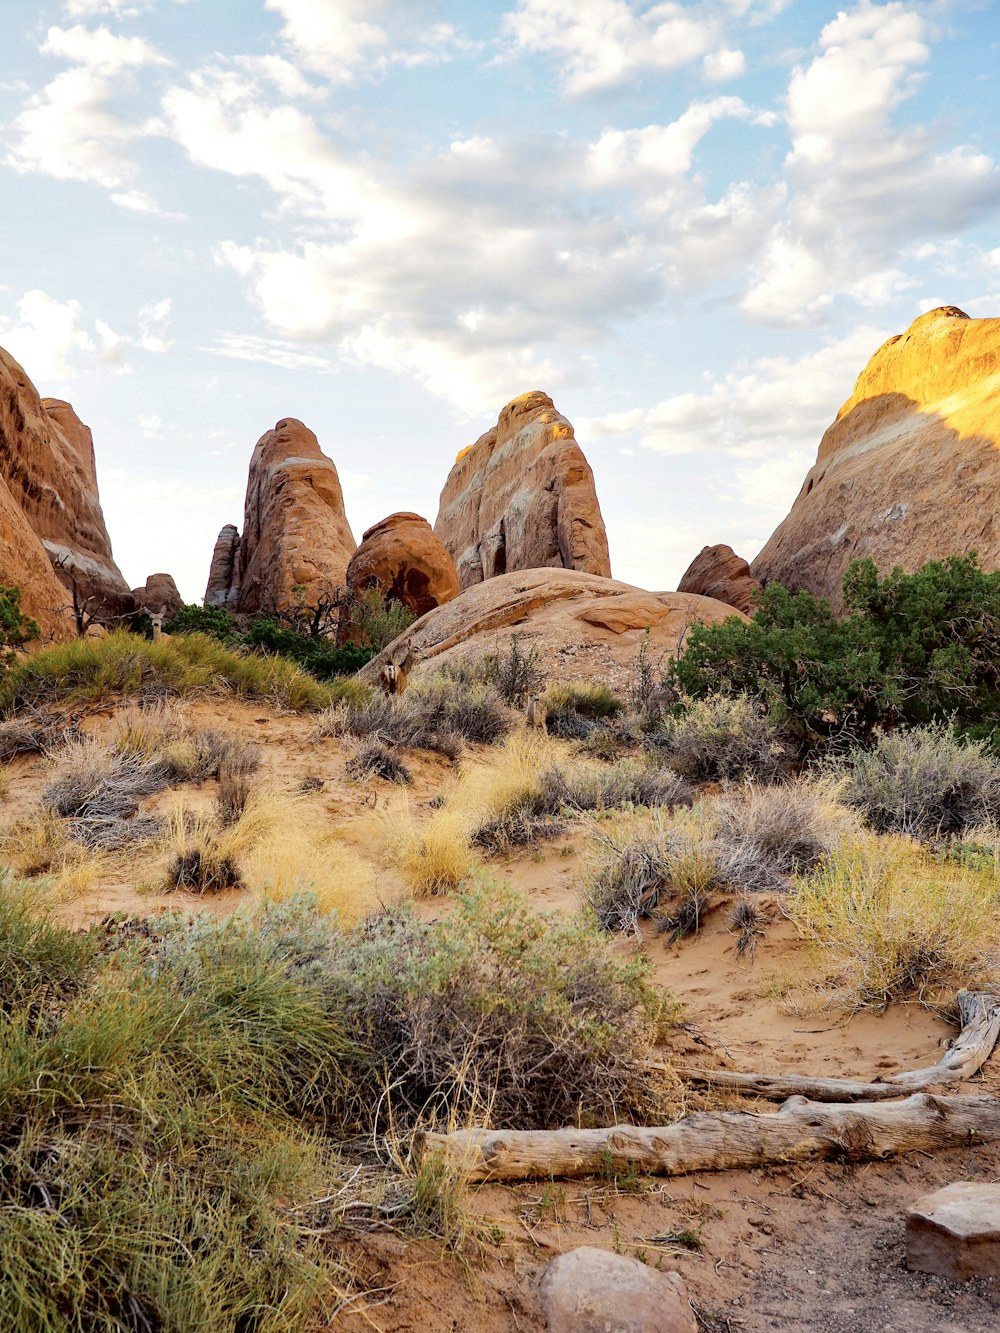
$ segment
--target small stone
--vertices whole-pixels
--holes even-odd
[[[541,1304],[549,1333],[666,1333],[697,1333],[697,1326],[682,1279],[677,1273],[662,1273],[630,1258],[592,1247],[580,1247],[552,1261],[543,1272],[540,1287]]]
[[[909,1211],[906,1224],[906,1248],[907,1266],[913,1270],[935,1274],[954,1281],[964,1281],[975,1278],[1000,1276],[1000,1185],[957,1182],[927,1195],[916,1202]]]

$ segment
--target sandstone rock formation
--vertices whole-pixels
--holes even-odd
[[[939,1275],[951,1281],[966,1281],[972,1278],[995,1278],[1000,1276],[1000,1185],[962,1181],[951,1184],[922,1197],[909,1210],[906,1222],[906,1263],[910,1269]]]
[[[143,610],[149,613],[157,614],[162,610],[167,620],[177,615],[183,606],[183,602],[172,575],[164,573],[159,573],[148,576],[144,586],[131,591],[138,610]]]
[[[684,1282],[676,1272],[660,1272],[638,1259],[583,1245],[556,1258],[546,1266],[539,1287],[540,1302],[549,1333],[671,1333],[697,1333],[697,1322],[689,1301]]]
[[[115,616],[132,612],[132,595],[114,561],[98,494],[92,435],[67,402],[41,398],[21,366],[0,348],[0,543],[0,579],[22,586],[24,608],[40,622],[47,633],[62,635],[73,633],[73,590],[89,615]],[[51,568],[46,574],[43,559]]]
[[[463,589],[503,573],[543,567],[563,567],[610,578],[608,544],[590,467],[575,439],[571,423],[557,411],[548,395],[535,391],[515,399],[502,410],[497,425],[459,455],[443,489],[434,531],[453,557]]]
[[[973,319],[951,306],[934,309],[915,320],[903,335],[893,337],[876,352],[821,442],[818,456],[790,512],[751,565],[752,574],[763,583],[774,581],[829,597],[836,610],[842,608],[841,581],[848,565],[854,558],[871,557],[883,572],[898,564],[911,572],[927,561],[976,549],[984,569],[1000,569],[1000,521],[996,501],[1000,490],[1000,319]]]
[[[228,524],[221,529],[214,548],[204,600],[205,606],[235,609],[239,601],[239,562],[240,538],[236,525]]]
[[[760,586],[752,577],[748,563],[740,557],[727,545],[705,546],[692,562],[678,584],[678,592],[702,595],[727,603],[745,614],[750,614],[753,594]]]
[[[519,635],[525,653],[537,648],[540,667],[553,678],[607,681],[613,688],[624,692],[634,683],[638,656],[644,641],[652,665],[678,652],[690,627],[698,623],[712,624],[739,613],[733,607],[708,598],[669,592],[648,592],[628,584],[579,571],[543,568],[495,577],[461,592],[456,598],[428,613],[360,673],[369,680],[376,681],[379,667],[408,638],[424,657],[416,674],[466,657],[477,658],[509,644],[512,634]]]
[[[452,599],[460,591],[457,573],[451,556],[436,536],[427,520],[414,513],[403,512],[390,515],[364,532],[362,542],[351,559],[346,576],[347,594],[356,596],[376,587],[387,597],[401,603],[416,617]]]
[[[356,545],[345,515],[343,496],[337,469],[320,448],[316,436],[297,419],[284,419],[259,439],[251,459],[238,566],[239,610],[251,613],[300,604],[311,605],[323,598],[332,598],[345,583],[347,567]]]

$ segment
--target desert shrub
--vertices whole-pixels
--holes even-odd
[[[260,754],[257,745],[231,740],[224,748],[219,758],[217,771],[216,812],[223,826],[235,824],[243,815],[255,784],[255,778],[260,766]]]
[[[995,927],[1000,903],[1000,885],[995,864],[973,865],[936,858],[918,844],[900,837],[867,837],[832,853],[814,872],[799,877],[787,908],[803,932],[817,940],[835,969],[831,984],[839,1001],[882,1008],[892,1001],[914,998],[927,1002],[953,995],[957,988],[992,989],[1000,978],[1000,964]]]
[[[223,607],[201,606],[194,604],[185,604],[177,614],[163,625],[164,631],[171,635],[178,635],[196,633],[210,636],[224,642],[232,642],[237,634],[236,622],[230,612]]]
[[[240,638],[247,647],[279,655],[297,663],[317,679],[325,681],[357,672],[371,659],[375,652],[374,648],[348,644],[338,647],[333,639],[307,636],[267,619],[260,619],[252,622]]]
[[[687,694],[742,693],[762,701],[780,727],[788,729],[804,751],[856,741],[868,744],[876,732],[951,720],[959,731],[993,741],[1000,709],[1000,574],[981,571],[974,554],[929,563],[911,575],[898,568],[881,578],[872,560],[856,561],[848,568],[843,585],[846,614],[838,620],[827,603],[803,591],[793,595],[775,583],[765,587],[753,620],[746,623],[734,617],[714,626],[694,626],[675,670],[675,679]]]
[[[142,799],[162,789],[168,784],[168,769],[161,760],[131,753],[110,751],[96,738],[89,737],[66,745],[55,761],[55,773],[42,792],[42,804],[59,816],[86,819],[114,818],[125,819],[135,813]]]
[[[341,640],[346,638],[352,641],[352,645],[364,645],[356,650],[365,654],[365,661],[379,653],[403,633],[417,618],[399,599],[387,595],[377,586],[346,599],[341,606],[340,615],[347,625],[340,635]]]
[[[389,698],[375,694],[362,703],[350,701],[331,709],[319,720],[317,738],[329,735],[367,737],[392,745],[437,751],[455,759],[461,750],[462,741],[491,745],[507,736],[515,721],[491,685],[441,673],[420,678],[405,694]]]
[[[0,1014],[5,1022],[11,1022],[19,1010],[35,1001],[39,994],[53,1003],[64,998],[82,985],[96,956],[98,942],[95,933],[70,931],[51,924],[38,909],[37,893],[28,890],[5,872],[0,875]]]
[[[838,801],[836,788],[826,781],[802,779],[779,786],[761,787],[749,785],[716,798],[711,807],[712,833],[710,847],[719,879],[732,889],[786,891],[791,887],[791,877],[813,868],[858,833],[856,818]]]
[[[981,741],[961,740],[943,723],[926,726],[880,736],[870,751],[855,748],[832,768],[845,779],[841,797],[861,812],[866,822],[877,831],[905,833],[923,839],[959,835],[1000,815],[1000,766]]]
[[[683,711],[667,720],[649,739],[677,772],[697,781],[727,781],[753,778],[769,782],[779,776],[788,758],[774,722],[758,702],[744,696],[713,695],[703,699],[686,701]]]
[[[409,808],[391,814],[392,826],[389,855],[416,897],[425,897],[454,892],[469,880],[477,860],[472,845],[474,827],[469,811],[463,808],[448,804],[438,808],[419,825],[414,822]]]
[[[355,681],[320,682],[292,662],[282,658],[232,651],[207,636],[191,634],[155,642],[117,631],[99,640],[79,639],[45,649],[16,664],[0,682],[0,710],[10,712],[24,706],[60,700],[96,701],[110,695],[183,694],[195,691],[227,691],[247,697],[265,699],[297,711],[319,711],[342,699],[367,698],[368,688]]]
[[[0,673],[16,662],[16,650],[28,642],[39,639],[40,631],[38,623],[24,613],[21,607],[21,590],[18,586],[0,584]]]
[[[547,716],[547,728],[553,734],[568,739],[584,739],[593,731],[596,722],[614,716],[622,710],[623,704],[605,684],[565,681],[551,684],[546,689],[543,701]]]
[[[373,777],[400,784],[409,784],[413,781],[411,772],[394,753],[378,741],[370,741],[359,749],[347,763],[346,770],[349,776],[357,780]]]
[[[670,807],[692,803],[692,791],[686,780],[672,771],[656,768],[638,760],[624,759],[598,769],[578,762],[570,766],[554,766],[540,773],[538,780],[543,812],[555,814],[562,810],[581,811],[624,809],[636,807]]]
[[[502,648],[498,642],[494,652],[485,656],[480,669],[485,679],[494,685],[504,702],[511,706],[520,706],[525,696],[539,692],[544,684],[544,674],[539,664],[539,649],[534,645],[525,652],[521,646],[521,636],[513,633],[507,646]]]
[[[381,1086],[393,1089],[383,1113],[404,1126],[419,1120],[487,1120],[498,1126],[546,1127],[582,1122],[598,1124],[663,1115],[672,1084],[646,1063],[666,1012],[662,999],[648,988],[644,964],[618,960],[588,922],[541,918],[515,891],[486,884],[460,900],[457,911],[443,921],[428,925],[406,912],[387,913],[333,945],[336,985],[342,989],[346,1027],[384,1062],[369,1103],[375,1108]]]

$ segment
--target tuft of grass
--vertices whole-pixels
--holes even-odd
[[[586,739],[594,730],[598,722],[612,717],[621,712],[624,703],[605,685],[598,682],[564,681],[551,683],[545,692],[543,702],[546,710],[548,730],[553,734],[568,739]]]
[[[95,702],[110,695],[185,694],[195,691],[225,691],[248,697],[263,699],[295,711],[320,711],[343,699],[360,701],[370,693],[365,685],[349,679],[323,684],[286,658],[232,650],[203,634],[180,635],[154,642],[118,630],[100,639],[78,639],[46,648],[16,663],[0,680],[0,712],[10,714],[26,706],[39,706],[59,700]]]
[[[405,764],[386,747],[377,740],[366,742],[351,758],[346,765],[346,772],[352,779],[359,780],[374,777],[402,785],[409,785],[412,781],[412,774]]]
[[[744,780],[774,781],[787,769],[790,757],[773,722],[759,704],[742,695],[731,696],[716,695],[696,700],[685,700],[680,715],[672,717],[648,739],[676,771],[694,780],[706,782]]]
[[[457,804],[450,803],[436,810],[419,825],[415,824],[409,804],[388,814],[393,830],[389,848],[389,859],[400,871],[415,896],[424,897],[454,892],[469,879],[477,860],[472,847],[473,828],[468,811]]]
[[[876,831],[908,834],[923,839],[957,836],[1000,815],[1000,765],[982,742],[957,738],[947,726],[937,724],[879,736],[872,750],[855,749],[831,764],[835,772],[844,778],[843,799],[860,811],[866,822]]]
[[[834,853],[814,872],[798,877],[788,910],[804,934],[814,938],[836,969],[836,998],[848,1004],[881,1008],[893,1001],[912,999],[930,1003],[960,987],[990,989],[1000,980],[1000,960],[995,925],[1000,904],[1000,884],[995,863],[970,865],[935,858],[928,850],[903,837],[867,837]]]

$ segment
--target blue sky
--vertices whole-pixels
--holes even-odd
[[[159,569],[174,573],[186,598],[200,600],[217,529],[241,518],[247,465],[254,441],[284,415],[304,419],[341,471],[354,535],[395,509],[414,509],[432,519],[454,454],[489,427],[510,397],[542,387],[572,421],[596,475],[616,576],[652,588],[671,588],[702,544],[724,540],[751,557],[787,511],[824,430],[876,346],[930,306],[955,303],[974,315],[1000,315],[1000,13],[990,0],[831,4],[793,0],[505,0],[6,0],[0,77],[0,338],[45,395],[69,398],[94,431],[104,508],[119,564],[133,585]]]

